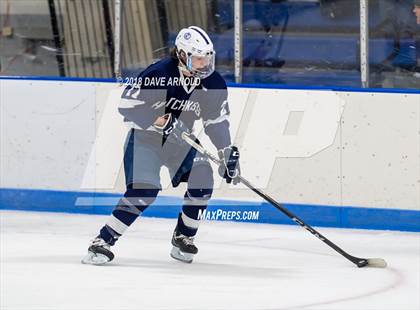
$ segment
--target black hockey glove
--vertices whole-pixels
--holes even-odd
[[[237,146],[230,146],[225,148],[218,151],[218,155],[223,164],[219,166],[219,173],[222,178],[226,179],[226,182],[230,184],[233,180],[233,184],[236,185],[239,181],[240,170],[239,161],[239,152]]]
[[[183,139],[182,138],[182,133],[185,132],[190,135],[190,130],[182,121],[177,119],[173,117],[171,113],[168,113],[163,116],[166,120],[165,124],[161,126],[155,125],[154,126],[157,130],[159,132],[163,135],[163,143],[167,140],[173,143],[180,144],[185,143]]]

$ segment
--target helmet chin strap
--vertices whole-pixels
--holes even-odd
[[[188,69],[186,64],[180,55],[178,51],[177,52],[178,61],[179,61],[178,67],[182,73],[186,73],[190,76],[193,76],[193,72],[192,72]]]
[[[186,65],[180,64],[182,65],[178,65],[179,70],[183,73],[187,73],[189,77],[190,76],[193,76],[193,73],[188,70],[185,66]]]

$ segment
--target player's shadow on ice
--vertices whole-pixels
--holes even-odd
[[[191,264],[180,262],[172,260],[169,256],[167,261],[161,260],[160,261],[143,259],[141,258],[137,259],[125,258],[122,257],[111,263],[106,267],[120,267],[155,269],[176,275],[176,274],[194,276],[216,276],[218,277],[223,276],[248,278],[252,277],[259,278],[264,278],[291,277],[294,273],[296,276],[296,270],[292,270],[289,268],[280,268],[260,267],[231,264],[215,263],[201,262],[197,260]]]
[[[79,266],[89,268],[111,268],[141,268],[149,270],[155,270],[158,272],[163,272],[174,275],[205,276],[224,276],[246,278],[267,278],[290,277],[292,276],[299,277],[299,271],[295,269],[285,268],[260,267],[235,264],[201,262],[197,260],[191,264],[188,264],[174,260],[168,256],[167,260],[162,259],[158,260],[152,260],[141,258],[130,258],[118,257],[113,261],[104,265],[98,266],[82,264],[80,256],[62,255],[51,255],[47,256],[37,256],[15,257],[9,257],[8,261],[15,263],[48,264]]]

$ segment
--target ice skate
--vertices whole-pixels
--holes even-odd
[[[193,240],[194,242],[194,237],[189,237],[181,234],[175,229],[172,239],[172,243],[173,247],[170,254],[172,258],[187,263],[192,263],[194,255],[198,253],[198,248],[194,245]]]
[[[81,262],[84,264],[98,265],[102,265],[107,263],[113,260],[114,256],[114,255],[110,250],[110,245],[107,243],[102,239],[98,237],[91,242],[91,243],[88,249],[88,254],[83,258]]]

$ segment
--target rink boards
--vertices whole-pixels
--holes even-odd
[[[294,211],[311,225],[339,227],[420,231],[420,169],[419,160],[420,138],[420,92],[388,92],[335,89],[277,89],[232,86],[228,88],[232,135],[241,152],[242,175]],[[117,111],[118,99],[123,88],[113,83],[90,81],[7,79],[0,79],[1,123],[1,161],[0,208],[100,214],[108,214],[124,189],[122,167],[123,145],[127,129]],[[269,223],[290,223],[289,219],[251,194],[245,187],[227,187],[215,173],[215,191],[210,210],[233,211],[259,211],[258,219],[217,218],[219,220],[234,220]],[[176,217],[185,187],[170,189],[167,171],[161,173],[164,190],[156,205],[146,210],[145,215],[163,217]],[[206,137],[200,134],[201,140],[210,151],[215,151]],[[197,134],[203,128],[196,126]]]

